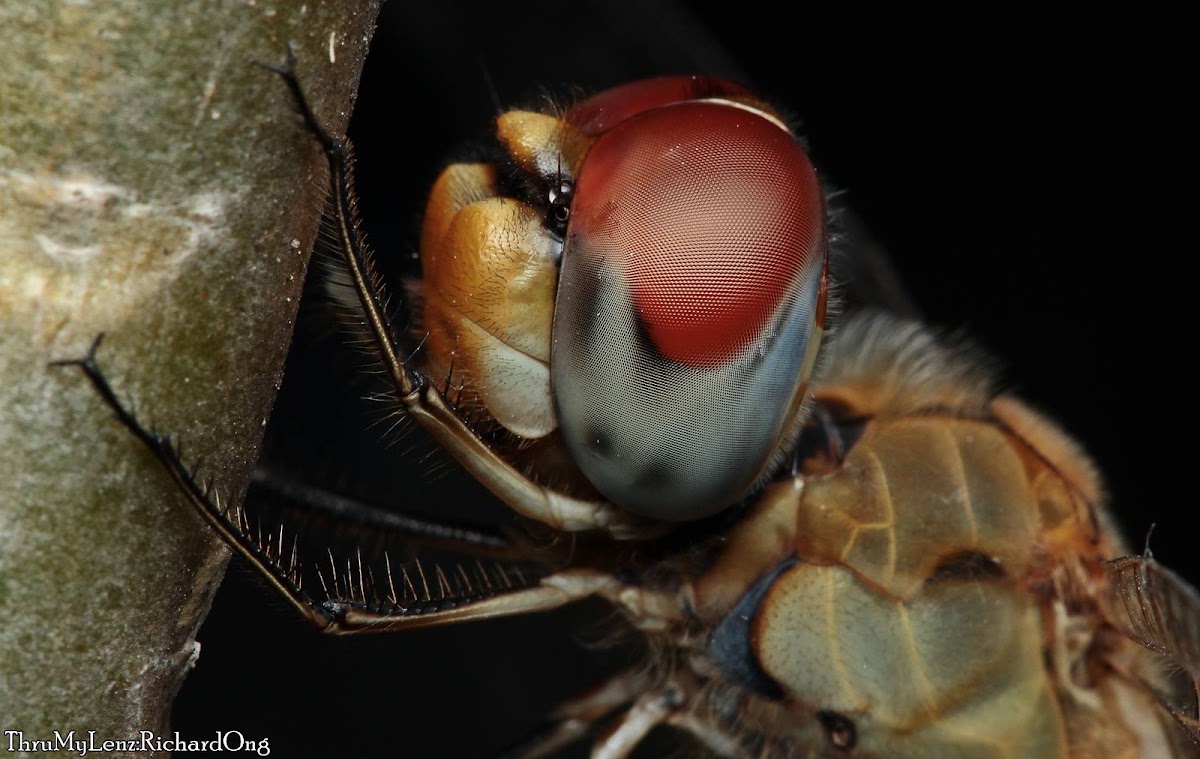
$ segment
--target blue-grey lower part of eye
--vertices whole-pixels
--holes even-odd
[[[821,265],[814,261],[755,340],[730,360],[704,368],[673,362],[654,351],[643,331],[620,271],[585,250],[572,250],[565,262],[556,305],[550,374],[563,438],[581,471],[597,489],[618,506],[655,518],[679,521],[706,517],[736,502],[757,481],[780,438],[799,385],[820,289]]]

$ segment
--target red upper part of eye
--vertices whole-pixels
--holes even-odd
[[[629,118],[651,109],[684,101],[711,98],[749,96],[750,91],[738,84],[718,77],[693,75],[661,77],[636,82],[612,88],[597,94],[569,110],[565,116],[566,121],[588,136],[597,136]]]
[[[590,250],[624,273],[636,314],[655,349],[670,360],[701,367],[726,362],[760,336],[787,297],[824,254],[824,206],[817,175],[809,159],[791,134],[754,110],[722,102],[686,102],[644,111],[603,133],[589,152],[578,177],[568,242]]]

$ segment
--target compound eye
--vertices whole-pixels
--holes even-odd
[[[672,104],[639,113],[600,135],[588,154],[577,178],[555,309],[551,373],[561,429],[575,460],[594,485],[616,504],[645,515],[672,520],[700,519],[737,501],[761,477],[798,411],[823,315],[825,271],[824,203],[815,170],[794,137],[773,118],[737,103],[704,100]]]

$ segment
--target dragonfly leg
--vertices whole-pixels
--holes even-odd
[[[629,670],[612,677],[584,694],[562,704],[553,711],[549,725],[541,727],[532,737],[521,742],[518,747],[502,755],[504,759],[543,759],[583,739],[594,731],[597,723],[633,701],[648,688],[649,680],[647,674],[641,670]]]
[[[666,724],[688,734],[718,756],[739,759],[747,755],[740,743],[719,727],[705,720],[691,706],[699,689],[677,677],[663,685],[655,685],[651,674],[644,670],[628,670],[617,675],[579,697],[562,704],[552,713],[553,723],[515,750],[504,754],[504,759],[542,759],[594,733],[597,724],[628,704],[632,704],[607,730],[592,749],[591,759],[625,759],[655,727]]]
[[[395,517],[364,517],[365,506],[313,489],[296,490],[274,486],[277,495],[291,499],[290,510],[318,511],[379,535],[385,546],[375,554],[365,554],[358,546],[335,553],[331,547],[316,553],[305,550],[304,536],[283,521],[267,522],[242,507],[228,503],[202,485],[170,439],[142,423],[130,409],[120,401],[95,357],[103,336],[98,336],[84,358],[55,361],[53,366],[79,367],[120,423],[156,457],[194,509],[288,601],[323,632],[339,634],[385,631],[537,612],[552,609],[614,587],[595,578],[582,579],[577,572],[550,573],[526,546],[505,543],[505,537],[470,528]],[[445,564],[414,559],[393,562],[387,548],[404,542],[435,545],[465,560]]]
[[[52,366],[77,367],[81,370],[119,422],[135,436],[159,461],[192,506],[225,540],[233,549],[247,558],[258,567],[272,584],[307,618],[323,630],[334,622],[328,611],[302,593],[281,560],[284,549],[282,545],[275,545],[269,535],[265,542],[249,537],[249,523],[242,508],[223,502],[220,497],[200,484],[191,470],[181,459],[178,448],[169,438],[146,426],[118,398],[96,360],[96,353],[103,339],[103,333],[95,338],[84,358],[53,361]]]
[[[683,695],[673,688],[668,688],[645,694],[638,698],[630,709],[624,713],[603,738],[593,746],[590,759],[626,759],[637,746],[643,741],[653,728],[663,724],[667,724],[672,714],[684,706]]]
[[[657,591],[623,582],[614,575],[599,571],[577,569],[562,571],[542,581],[544,585],[556,587],[569,595],[577,597],[597,596],[624,610],[631,623],[637,628],[645,632],[661,632],[671,627],[685,622],[686,614],[679,595],[672,592]]]
[[[730,759],[744,759],[748,756],[743,746],[723,729],[704,718],[705,711],[695,708],[703,702],[697,682],[679,673],[662,686],[639,696],[630,708],[613,725],[606,734],[592,749],[591,759],[626,759],[656,726],[669,726],[687,734],[718,756]]]
[[[672,713],[667,720],[668,724],[690,735],[716,755],[721,757],[740,758],[744,756],[745,752],[741,744],[732,737],[723,729],[701,718],[693,711]]]

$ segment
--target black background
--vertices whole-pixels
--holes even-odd
[[[890,254],[927,322],[968,331],[1000,361],[1003,385],[1049,413],[1085,445],[1106,475],[1116,513],[1138,551],[1152,522],[1159,523],[1151,545],[1160,561],[1200,580],[1191,517],[1195,447],[1179,433],[1193,429],[1193,242],[1182,233],[1195,162],[1182,111],[1195,90],[1171,41],[1171,21],[1115,19],[1049,30],[1031,20],[888,20],[886,41],[868,40],[857,17],[783,22],[765,3],[743,2],[717,10],[590,3],[477,7],[448,2],[419,7],[387,6],[369,60],[354,121],[364,221],[384,267],[395,271],[410,263],[424,195],[446,156],[464,140],[485,131],[496,111],[492,89],[505,107],[536,102],[542,87],[576,84],[590,90],[653,74],[711,72],[747,81],[798,117],[827,179]],[[230,729],[271,741],[274,756],[345,754],[466,757],[489,756],[534,726],[545,711],[620,664],[624,652],[594,652],[582,643],[600,636],[605,607],[588,603],[556,614],[354,640],[318,636],[236,562],[201,635],[202,653],[178,700],[173,727],[191,739]],[[317,316],[300,333],[271,430],[269,456],[295,458],[306,475],[375,499],[437,512],[456,499],[478,504],[489,499],[415,432],[381,444],[381,427],[364,431],[381,413],[356,404],[364,386],[345,377],[355,362],[316,329]]]

